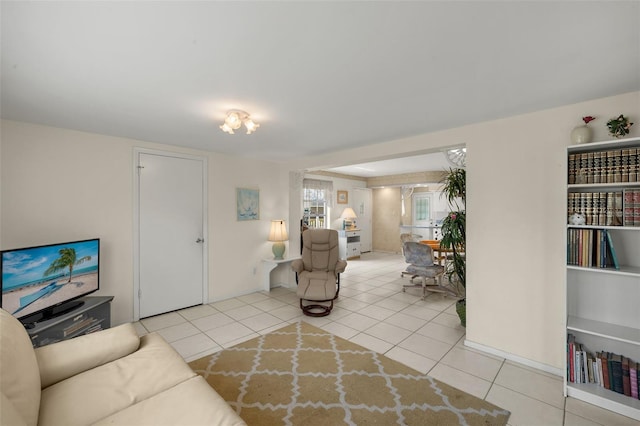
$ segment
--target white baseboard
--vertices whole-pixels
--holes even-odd
[[[536,369],[561,377],[563,377],[563,372],[561,368],[554,367],[513,354],[506,352],[465,339],[464,345],[474,349],[518,363]]]

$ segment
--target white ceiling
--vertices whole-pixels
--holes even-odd
[[[332,172],[361,177],[374,177],[404,174],[427,171],[441,171],[446,170],[452,166],[446,159],[445,155],[441,152],[434,152],[436,153],[371,162],[325,169]]]
[[[587,2],[565,1],[529,2],[433,2],[247,2],[178,1],[150,2],[21,2],[1,1],[1,114],[4,118],[269,160],[286,160],[380,142],[632,91],[640,90],[640,2]],[[218,127],[229,108],[246,109],[261,126],[253,135],[223,133]]]

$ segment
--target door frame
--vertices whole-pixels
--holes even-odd
[[[132,164],[133,184],[133,321],[138,321],[140,318],[140,258],[139,254],[140,246],[140,225],[139,221],[140,217],[140,180],[139,167],[141,154],[148,154],[183,159],[201,161],[203,174],[202,198],[203,238],[202,263],[203,267],[202,276],[202,299],[205,304],[208,300],[208,248],[209,244],[208,225],[208,161],[207,157],[180,153],[176,152],[134,147]]]

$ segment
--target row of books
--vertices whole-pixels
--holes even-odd
[[[568,165],[568,184],[586,184],[630,182],[640,182],[640,148],[629,148],[625,149],[611,150],[594,152],[569,154]]]
[[[640,188],[635,189],[625,189],[623,192],[623,222],[624,226],[640,226]]]
[[[585,225],[594,226],[640,226],[640,188],[626,188],[621,191],[607,192],[572,192],[568,194],[567,211],[568,217],[575,213],[579,213],[585,216]]]
[[[619,262],[613,244],[611,235],[607,230],[599,229],[568,228],[567,245],[567,264],[584,267],[611,268],[619,269]]]
[[[640,385],[640,364],[622,355],[602,351],[594,354],[590,352],[581,344],[575,341],[575,335],[568,334],[567,345],[567,378],[570,383],[590,383],[635,399],[640,399],[639,393]]]
[[[573,192],[568,194],[568,200],[567,207],[568,217],[575,213],[579,213],[585,216],[585,225],[616,226],[622,226],[623,222],[623,191],[616,192]]]

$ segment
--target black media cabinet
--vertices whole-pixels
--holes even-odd
[[[51,319],[39,322],[24,324],[27,331],[31,338],[34,347],[44,346],[53,343],[104,329],[110,328],[110,304],[114,296],[94,296],[77,299],[84,302],[83,305],[68,312]]]

